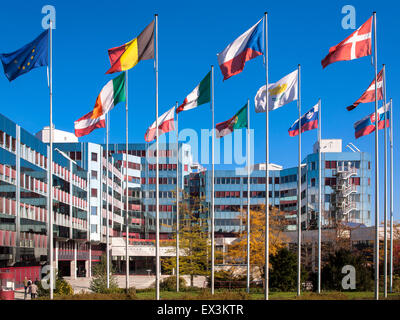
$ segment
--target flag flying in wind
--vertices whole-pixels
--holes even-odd
[[[181,105],[176,109],[176,113],[178,114],[179,112],[189,110],[195,108],[200,105],[210,102],[211,98],[211,90],[210,86],[211,80],[211,71],[210,71],[195,89],[186,97]]]
[[[341,42],[335,46],[331,47],[328,54],[321,62],[323,69],[330,64],[339,61],[346,61],[355,59],[370,55],[372,51],[371,46],[372,17],[372,15],[367,21],[348,37]]]
[[[90,111],[90,112],[74,122],[75,134],[78,138],[79,137],[86,135],[90,133],[95,129],[100,128],[105,128],[105,114],[101,115],[100,117],[94,118],[93,117],[93,111]]]
[[[75,122],[75,135],[79,137],[88,134],[97,128],[103,128],[106,126],[101,123],[104,121],[104,115],[114,108],[115,105],[126,100],[125,83],[125,73],[121,73],[120,75],[115,78],[111,80],[104,86],[96,100],[93,110]]]
[[[375,131],[375,112],[371,114],[358,121],[354,124],[355,133],[355,137],[356,139],[362,136],[368,135],[369,134]],[[385,111],[386,113],[386,127],[390,127],[390,119],[389,121],[390,113],[389,108],[390,102],[378,109],[378,118],[379,116],[378,125],[378,129],[382,129],[385,128]]]
[[[347,107],[347,110],[350,111],[357,107],[360,103],[366,103],[375,101],[375,78],[371,83],[368,88],[362,95],[358,100],[351,105]],[[383,69],[378,73],[377,78],[377,100],[382,100],[383,98]]]
[[[301,133],[318,128],[318,112],[319,114],[318,104],[317,104],[301,117],[300,120]],[[291,137],[295,136],[299,134],[299,120],[297,119],[289,129],[288,132]]]
[[[298,70],[295,71],[287,75],[275,83],[268,84],[269,100],[269,111],[274,110],[282,106],[298,99]],[[258,113],[265,112],[266,106],[266,87],[264,84],[258,91],[255,97],[255,111]]]
[[[233,132],[234,129],[246,128],[248,123],[247,114],[247,110],[248,106],[247,104],[239,110],[233,117],[226,121],[219,123],[216,124],[216,138],[220,138]]]
[[[263,18],[252,27],[227,46],[222,52],[217,55],[220,68],[225,80],[243,71],[246,62],[264,53],[264,37]]]
[[[145,134],[145,140],[146,142],[150,142],[154,140],[156,136],[158,136],[171,131],[175,130],[174,123],[174,119],[175,107],[173,107],[158,118],[158,135],[157,133],[156,126],[156,122],[153,123],[147,130]]]
[[[41,33],[36,39],[17,50],[11,53],[0,54],[0,59],[3,65],[4,71],[6,76],[10,82],[15,79],[19,76],[26,73],[35,68],[48,65],[48,58],[49,36],[49,28],[47,30]]]
[[[154,19],[140,34],[138,37],[121,46],[112,48],[108,50],[111,67],[106,73],[107,74],[123,71],[130,69],[136,65],[139,61],[146,60],[154,58]]]

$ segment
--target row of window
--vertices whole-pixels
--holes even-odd
[[[164,178],[159,178],[159,184],[170,185],[176,185],[176,178],[172,178],[162,177]],[[156,184],[156,178],[148,178],[148,184]],[[146,184],[146,178],[141,178],[141,182],[142,184]]]
[[[215,193],[215,197],[218,198],[240,198],[240,191],[216,191]],[[265,198],[266,193],[264,192],[266,191],[251,191],[250,193],[250,197],[253,198]],[[247,191],[243,191],[243,198],[247,198],[248,194]],[[274,194],[275,197],[279,197],[279,191],[275,191]],[[272,191],[269,191],[269,197],[271,198],[273,194]]]
[[[241,179],[243,179],[243,184],[248,184],[247,177],[243,178],[237,177],[215,177],[214,180],[215,184],[239,184],[241,183]],[[265,184],[266,178],[264,177],[251,177],[250,180],[250,184]],[[274,180],[274,184],[279,184],[279,178],[275,177],[273,181],[273,177],[269,177],[269,184],[272,184],[272,180],[273,182]]]

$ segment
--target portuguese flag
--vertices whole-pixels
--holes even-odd
[[[211,98],[211,93],[210,95],[211,89],[210,90],[211,76],[211,70],[206,76],[194,90],[186,97],[181,105],[176,109],[176,113],[178,114],[179,112],[189,110],[195,108],[200,105],[206,103],[210,102]]]
[[[130,69],[136,65],[139,61],[143,60],[154,59],[154,19],[140,34],[138,37],[125,44],[121,46],[109,49],[108,51],[111,67],[106,73],[107,74],[123,71]]]
[[[246,128],[248,124],[247,114],[247,110],[248,106],[247,104],[239,110],[233,117],[226,121],[216,124],[216,138],[220,138],[233,132],[234,129]]]
[[[93,111],[92,118],[97,118],[113,109],[115,105],[126,100],[125,83],[125,73],[121,73],[120,75],[115,78],[111,80],[104,86],[96,100],[96,102]]]

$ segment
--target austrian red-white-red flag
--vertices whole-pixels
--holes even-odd
[[[367,89],[358,100],[351,105],[347,107],[347,110],[350,111],[357,107],[360,103],[364,103],[373,102],[375,101],[375,79],[374,79]],[[383,69],[378,73],[377,78],[377,100],[382,100],[383,98]]]
[[[145,134],[145,140],[146,142],[150,142],[154,140],[156,136],[158,136],[171,131],[175,130],[174,123],[174,121],[175,107],[173,107],[158,118],[158,135],[157,133],[156,126],[156,122],[153,123],[147,130]]]
[[[94,130],[98,128],[105,128],[105,114],[103,114],[99,116],[98,117],[94,116],[94,110],[90,111],[90,112],[74,122],[75,134],[78,138],[79,137],[86,135],[90,133]]]
[[[368,20],[353,33],[351,35],[335,46],[331,47],[328,54],[321,62],[323,69],[330,64],[339,61],[346,61],[355,59],[370,55],[372,51],[371,46],[372,16]]]

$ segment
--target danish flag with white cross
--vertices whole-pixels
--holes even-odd
[[[371,47],[371,43],[372,21],[373,17],[371,16],[368,20],[353,33],[351,35],[335,46],[331,47],[328,54],[321,62],[323,69],[330,64],[339,61],[346,61],[355,59],[370,55],[372,51]]]

